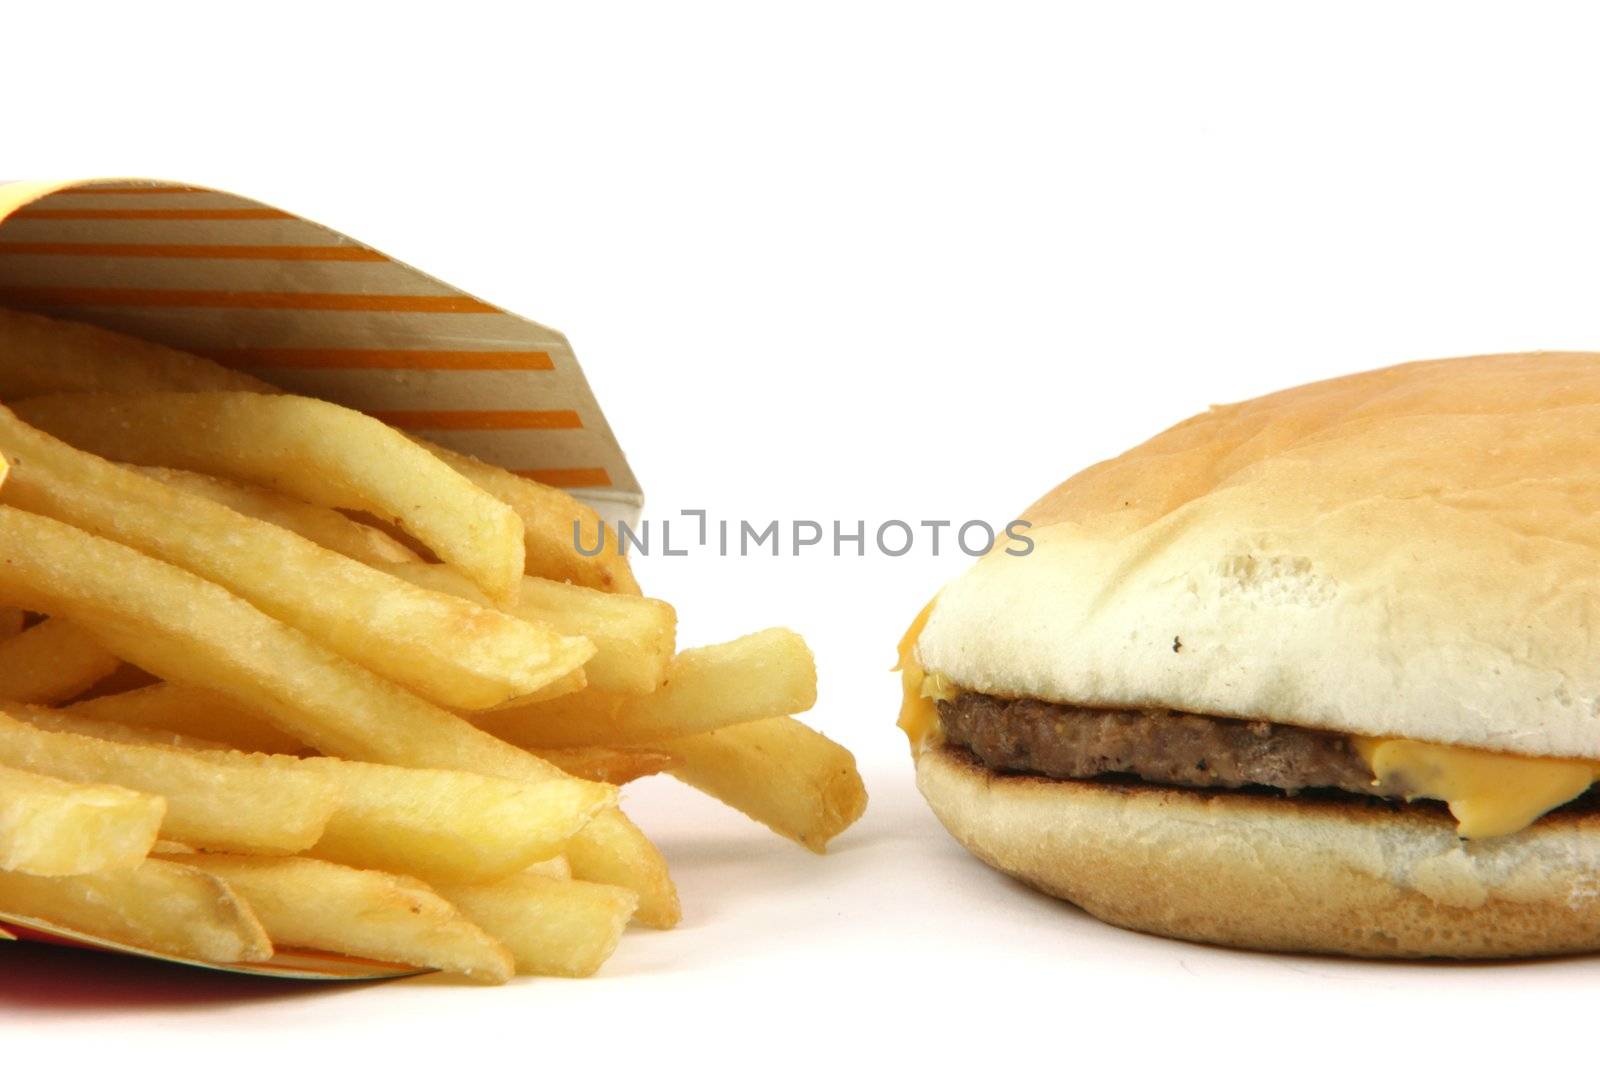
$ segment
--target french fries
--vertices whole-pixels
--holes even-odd
[[[416,586],[327,550],[278,526],[244,516],[205,497],[185,499],[181,491],[71,447],[25,425],[0,406],[0,449],[16,467],[6,489],[7,502],[124,544],[214,581],[356,662],[448,707],[486,708],[532,692],[581,666],[594,650],[585,638],[559,636],[552,629]],[[182,509],[186,521],[174,524],[171,517]]]
[[[116,670],[120,662],[83,629],[61,619],[47,619],[0,642],[0,700],[47,704],[69,699],[86,690]]]
[[[0,554],[9,555],[14,565],[0,571],[0,598],[73,617],[111,651],[163,678],[215,690],[262,713],[277,726],[326,754],[402,766],[468,770],[536,783],[565,775],[559,769],[337,656],[216,586],[185,571],[52,520],[0,505]],[[587,880],[619,884],[640,893],[640,921],[665,926],[675,924],[681,912],[660,852],[617,810],[600,813],[568,846],[576,871]],[[603,836],[604,843],[588,848],[586,838]]]
[[[508,609],[513,615],[564,634],[583,635],[595,646],[594,655],[583,664],[588,688],[604,692],[643,695],[655,692],[664,682],[675,644],[676,613],[668,603],[633,595],[608,593],[544,578],[524,577],[516,604]],[[481,597],[462,576],[441,565],[413,563],[384,565],[384,569],[399,578],[439,592],[465,598]]]
[[[460,771],[393,767],[324,757],[303,760],[304,767],[336,788],[339,804],[311,854],[349,865],[468,883],[492,881],[556,856],[598,814],[615,804],[615,792],[597,783],[561,777],[532,784]]]
[[[236,752],[235,748],[225,743],[158,729],[144,728],[111,721],[89,718],[74,713],[71,706],[66,709],[0,703],[3,714],[19,722],[53,733],[62,733],[124,744],[165,746],[197,751]]]
[[[640,749],[613,749],[597,747],[532,750],[534,754],[560,768],[568,774],[588,780],[618,785],[664,772],[681,762],[678,758],[667,753]]]
[[[0,643],[20,634],[26,625],[26,613],[19,609],[0,607]],[[0,458],[2,464],[4,458]]]
[[[866,806],[866,792],[849,751],[799,722],[784,717],[729,727],[698,736],[657,742],[661,749],[681,760],[668,773],[716,798],[818,854],[825,852],[826,843],[861,816]]]
[[[271,386],[193,355],[98,327],[0,308],[0,396],[10,400],[58,392],[173,390],[198,391],[271,391]]]
[[[616,806],[618,783],[669,772],[817,851],[860,814],[866,798],[849,753],[790,719],[816,700],[815,664],[800,637],[779,629],[677,654],[674,608],[641,595],[617,543],[589,558],[600,517],[564,492],[402,434],[354,411],[297,396],[183,353],[83,327],[0,310],[0,466],[0,919],[180,959],[240,965],[267,960],[275,946],[448,972],[495,983],[513,974],[588,976],[613,952],[629,921],[669,928],[681,917],[677,893],[659,851]]]
[[[605,591],[638,595],[640,590],[614,530],[594,556],[585,556],[573,550],[576,543],[594,547],[600,539],[601,520],[594,511],[558,489],[541,484],[427,441],[417,442],[462,475],[512,508],[523,521],[526,573]]]
[[[323,506],[367,511],[404,529],[428,546],[440,559],[462,571],[497,604],[513,605],[524,568],[523,526],[517,513],[403,435],[377,420],[333,404],[302,397],[242,392],[218,393],[85,393],[31,398],[14,408],[27,422],[75,446],[124,463],[182,468],[259,484]]]
[[[613,952],[637,904],[636,894],[616,887],[524,872],[489,884],[440,884],[435,889],[467,918],[502,943],[510,951],[518,974],[570,977],[592,976]]]
[[[354,869],[315,859],[195,854],[175,857],[173,861],[216,876],[246,900],[273,943],[450,972],[484,982],[505,982],[516,967],[508,950],[460,915],[455,908],[419,881],[402,876]]]
[[[704,733],[728,726],[800,713],[812,707],[817,697],[814,659],[804,641],[794,632],[776,627],[718,645],[687,650],[678,655],[660,688],[649,695],[615,701],[587,689],[531,708],[512,708],[475,717],[474,722],[495,735],[528,748],[646,745],[662,739]]]
[[[297,754],[305,750],[305,744],[276,727],[248,707],[210,690],[164,682],[69,704],[65,709],[81,719],[213,741],[246,752]]]
[[[142,862],[154,843],[167,807],[161,798],[112,785],[75,783],[0,766],[0,870],[51,877],[130,869]]]
[[[36,920],[61,933],[75,933],[119,944],[136,945],[161,955],[220,964],[266,961],[272,954],[272,944],[253,911],[225,881],[198,869],[151,857],[132,869],[51,878],[0,870],[0,915]]]
[[[406,768],[321,757],[308,758],[245,756],[219,744],[181,735],[88,719],[57,709],[6,708],[12,718],[44,731],[69,734],[69,743],[81,744],[91,738],[131,745],[181,748],[190,759],[210,762],[228,771],[247,759],[251,766],[279,772],[283,788],[294,788],[294,775],[311,776],[330,789],[334,804],[321,835],[307,848],[311,855],[353,866],[472,883],[493,881],[559,856],[563,847],[594,815],[615,803],[615,792],[595,782],[563,777],[534,784],[463,772]],[[184,843],[184,835],[170,831],[168,836]]]
[[[357,522],[336,510],[308,503],[272,490],[194,472],[168,468],[131,466],[132,470],[183,492],[209,499],[242,514],[290,530],[309,541],[354,560],[374,566],[420,561],[416,553],[370,524]]]
[[[162,835],[196,847],[272,854],[300,852],[317,843],[335,809],[337,790],[295,765],[291,758],[226,752],[222,761],[202,759],[196,754],[158,746],[131,744],[42,730],[0,712],[0,765],[79,782],[105,782],[164,797],[167,806]]]

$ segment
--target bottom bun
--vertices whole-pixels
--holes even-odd
[[[1521,833],[1493,840],[1462,842],[1446,812],[1433,806],[1395,806],[1357,798],[1315,799],[995,775],[961,749],[937,745],[918,758],[918,786],[943,824],[966,848],[990,865],[1117,926],[1183,939],[1251,949],[1333,953],[1365,957],[1499,958],[1586,952],[1600,948],[1600,815],[1578,809],[1551,814]]]

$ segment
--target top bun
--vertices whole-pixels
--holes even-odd
[[[1316,383],[1203,413],[1063,483],[1027,511],[1035,549],[1026,556],[1007,555],[1004,543],[941,593],[916,646],[919,663],[967,690],[1089,706],[1159,707],[1535,755],[1600,758],[1600,354],[1536,353],[1422,362]]]

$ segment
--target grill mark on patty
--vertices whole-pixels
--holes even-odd
[[[1131,775],[1161,785],[1213,788],[1269,787],[1289,792],[1330,788],[1371,797],[1396,795],[1375,785],[1371,771],[1342,734],[1301,727],[1164,710],[1110,709],[1059,705],[1031,699],[1006,699],[970,692],[936,704],[946,739],[969,750],[990,770],[1038,775],[1060,779],[1085,779],[1108,775]]]

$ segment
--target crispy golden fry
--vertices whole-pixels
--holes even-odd
[[[265,853],[291,853],[304,850],[319,840],[334,811],[338,791],[319,777],[292,765],[290,758],[214,752],[211,758],[156,745],[122,743],[42,729],[0,713],[0,764],[78,782],[102,782],[164,797],[168,807],[161,829],[162,835],[197,847]]]
[[[203,752],[207,751],[233,753],[238,750],[226,743],[194,737],[157,728],[147,728],[81,716],[74,712],[75,704],[64,708],[0,704],[4,714],[15,720],[48,732],[71,734],[124,744],[165,746]]]
[[[637,826],[618,811],[601,813],[567,843],[566,854],[574,878],[626,888],[638,894],[639,906],[634,917],[643,924],[660,929],[670,929],[681,920],[681,908],[676,888],[669,876],[664,859],[654,845]]]
[[[32,398],[14,409],[26,421],[75,446],[124,463],[176,467],[263,485],[320,505],[366,511],[397,524],[424,542],[440,559],[466,574],[499,605],[515,603],[524,561],[522,521],[512,509],[459,474],[404,435],[361,413],[311,398],[230,391],[226,393],[87,393]]]
[[[48,704],[66,700],[86,690],[117,669],[120,661],[83,629],[63,619],[46,619],[14,636],[0,642],[0,699],[22,702]]]
[[[20,609],[0,607],[0,643],[20,634],[26,625],[26,613]],[[0,456],[0,464],[4,463],[3,456]]]
[[[140,865],[154,843],[167,806],[161,798],[112,785],[76,783],[0,766],[0,869],[42,876],[80,875],[106,870],[127,870]]]
[[[600,538],[601,521],[596,512],[559,488],[547,486],[424,440],[418,442],[475,484],[510,506],[523,520],[526,573],[604,591],[638,595],[640,590],[625,556],[621,555],[616,530],[607,530],[601,551],[588,558],[576,550],[579,544],[592,551]]]
[[[547,626],[562,634],[586,636],[597,650],[584,666],[589,687],[595,690],[643,695],[662,686],[675,647],[676,613],[669,603],[633,595],[607,593],[563,582],[531,577],[523,579],[518,603],[508,611],[524,619]],[[442,565],[402,564],[384,566],[392,574],[427,588],[462,597],[471,597],[476,590],[461,575]]]
[[[549,878],[568,879],[572,878],[570,862],[562,855],[529,866],[525,873]]]
[[[554,778],[539,783],[522,782],[459,771],[408,768],[313,757],[302,764],[337,788],[340,804],[312,855],[349,865],[454,881],[490,882],[557,855],[595,815],[615,805],[615,791],[572,778]]]
[[[0,449],[17,467],[5,491],[8,503],[127,545],[216,582],[352,660],[439,703],[461,708],[487,708],[529,693],[580,666],[594,650],[585,639],[559,636],[553,629],[418,586],[334,553],[278,526],[250,518],[206,498],[189,495],[56,440],[24,424],[0,406]]]
[[[525,696],[508,701],[492,710],[500,710],[537,704],[583,690],[587,687],[587,677],[583,669],[579,668],[555,680],[538,690]]]
[[[668,771],[681,761],[668,753],[641,749],[612,749],[591,746],[575,748],[539,749],[533,754],[559,767],[568,774],[591,781],[607,783],[620,786],[634,780]]]
[[[435,889],[467,918],[510,949],[518,974],[584,978],[595,973],[614,951],[637,904],[637,895],[618,887],[524,873],[489,884],[470,885],[438,884]]]
[[[267,384],[193,355],[97,327],[0,308],[0,396],[8,400],[60,392],[166,390],[202,391],[273,391]]]
[[[727,726],[793,714],[810,708],[816,701],[816,675],[813,657],[803,638],[791,631],[776,627],[721,644],[683,651],[674,661],[664,686],[649,696],[626,698],[620,704],[586,690],[530,707],[495,711],[474,717],[474,722],[500,737],[529,749],[645,745],[664,739],[701,734]]]
[[[346,865],[467,883],[490,882],[559,856],[569,840],[595,815],[615,804],[615,792],[596,783],[566,777],[531,784],[464,772],[395,767],[324,757],[297,759],[287,756],[255,763],[315,775],[333,789],[337,801],[321,837],[308,849],[311,855]],[[57,709],[12,708],[11,717],[43,730],[136,745],[168,745],[229,768],[237,763],[238,755],[210,741],[83,718]]]
[[[175,857],[174,861],[219,877],[248,902],[275,945],[323,951],[455,973],[483,982],[504,983],[515,973],[511,953],[424,884],[409,877],[346,867],[320,860],[298,857],[274,858],[212,854]]]
[[[214,691],[171,683],[158,683],[67,705],[64,710],[81,719],[207,740],[246,752],[298,754],[306,749],[306,745],[242,704]]]
[[[130,549],[42,517],[0,505],[0,555],[14,564],[0,570],[0,600],[74,618],[114,652],[159,676],[216,691],[258,710],[275,724],[325,754],[403,766],[466,770],[534,783],[564,776],[559,769],[337,656],[217,586]],[[623,885],[641,894],[640,922],[672,926],[680,916],[677,896],[659,852],[618,810],[598,814],[568,846],[575,873],[584,880]]]
[[[827,842],[858,819],[866,807],[866,793],[851,752],[793,719],[777,718],[725,728],[696,737],[657,742],[657,746],[682,760],[667,772],[819,854],[825,851]]]
[[[420,560],[416,553],[374,526],[354,520],[334,509],[308,503],[297,498],[257,486],[194,472],[168,468],[130,466],[132,470],[186,493],[204,497],[247,516],[285,528],[318,545],[368,565],[413,562]]]
[[[0,871],[0,913],[37,920],[71,932],[183,959],[216,963],[261,962],[272,957],[272,944],[250,907],[219,878],[189,866],[152,858],[129,870],[51,878]]]

